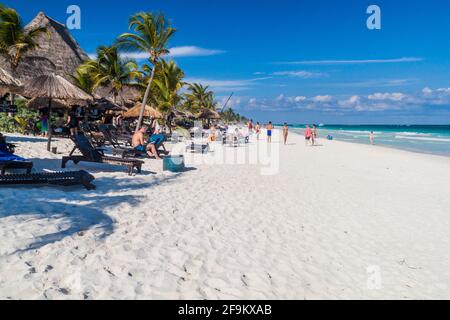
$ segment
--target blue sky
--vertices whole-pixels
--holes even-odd
[[[188,81],[197,81],[211,86],[216,91],[217,99],[221,103],[234,91],[231,106],[246,115],[262,121],[301,123],[386,123],[427,124],[450,123],[450,21],[448,17],[450,2],[442,0],[391,0],[387,1],[377,0],[307,0],[222,0],[154,0],[150,1],[58,0],[1,1],[17,9],[27,22],[42,10],[63,24],[67,19],[66,8],[72,4],[80,5],[82,15],[82,29],[71,32],[86,52],[93,53],[98,45],[112,43],[117,35],[127,31],[129,16],[139,11],[163,11],[178,30],[170,45],[173,57],[185,71]],[[382,30],[368,30],[366,8],[374,3],[381,8]]]

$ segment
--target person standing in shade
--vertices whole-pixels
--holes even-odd
[[[43,112],[42,112],[40,117],[41,127],[41,135],[45,137],[47,137],[48,133],[48,116]]]
[[[289,132],[289,127],[287,123],[284,123],[283,130],[284,145],[287,145],[287,143]]]
[[[373,131],[372,130],[369,137],[371,145],[374,145],[375,143],[375,136]]]
[[[72,109],[69,114],[66,125],[69,128],[70,134],[73,138],[74,137],[78,135],[78,126],[79,128],[78,118],[75,110],[73,109]]]
[[[273,130],[274,128],[272,122],[268,122],[270,123],[266,126],[267,131],[268,143],[271,143],[272,141]]]

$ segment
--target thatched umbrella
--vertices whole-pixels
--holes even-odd
[[[221,118],[219,113],[213,110],[204,108],[205,109],[201,109],[200,113],[197,116],[198,120],[199,119],[217,120]]]
[[[10,92],[15,90],[21,87],[22,83],[17,79],[16,79],[4,69],[0,68],[0,94],[3,95]]]
[[[219,113],[213,110],[204,108],[205,109],[201,109],[200,113],[197,116],[198,120],[199,119],[207,120],[209,128],[211,120],[219,120],[221,117]]]
[[[113,111],[120,112],[127,111],[127,108],[116,103],[107,98],[97,98],[92,105],[94,107],[100,110],[105,111]]]
[[[69,109],[73,107],[74,106],[82,105],[86,105],[86,101],[72,100],[68,100],[52,99],[51,103],[52,105],[52,109]],[[49,102],[50,104],[49,98],[32,98],[27,104],[28,108],[35,109],[48,108]]]
[[[92,96],[88,94],[65,79],[61,76],[52,74],[53,75],[42,75],[28,81],[24,87],[23,94],[28,97],[39,98],[47,98],[48,100],[49,117],[48,122],[48,133],[49,133],[47,146],[47,150],[50,151],[51,147],[51,141],[52,131],[50,118],[51,116],[52,100],[55,99],[67,101],[77,101],[81,102],[92,101]]]
[[[159,119],[163,118],[163,116],[161,112],[154,108],[150,106],[147,105],[145,106],[144,117]],[[125,118],[137,118],[140,116],[141,104],[142,103],[137,103],[135,106],[123,114],[124,119]]]

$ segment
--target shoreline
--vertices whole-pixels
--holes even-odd
[[[421,154],[435,156],[447,158],[450,158],[450,153],[449,155],[445,154],[428,152],[423,150],[418,150],[405,148],[397,147],[389,145],[381,144],[377,144],[377,143],[372,146],[370,143],[366,143],[355,141],[344,141],[336,139],[332,141],[343,143],[347,143],[360,145],[376,147],[384,148],[412,153],[417,154]],[[299,131],[303,129],[297,128],[290,128],[290,134],[294,133],[299,135],[303,137],[304,139],[304,135],[302,133],[294,131],[292,130],[297,130]],[[326,138],[323,138],[319,137],[319,141],[326,140]]]

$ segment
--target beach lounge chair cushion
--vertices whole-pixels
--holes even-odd
[[[53,185],[64,186],[83,185],[87,190],[95,189],[95,187],[91,182],[95,179],[92,175],[85,171],[81,170],[82,171],[68,172],[44,173],[22,174],[16,174],[0,175],[0,185]]]

